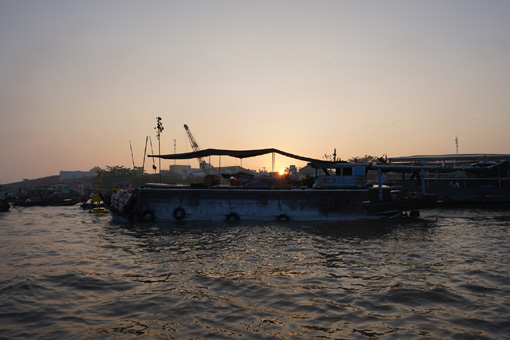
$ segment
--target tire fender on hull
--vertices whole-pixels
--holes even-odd
[[[150,222],[154,222],[155,218],[154,212],[148,209],[146,210],[144,210],[140,215],[140,219],[143,221]]]
[[[235,213],[231,213],[226,216],[226,220],[229,222],[240,221],[240,218],[238,214]]]
[[[186,213],[184,209],[182,207],[178,207],[173,210],[173,218],[178,221],[179,221],[185,218],[186,217]]]
[[[282,214],[276,217],[277,222],[278,221],[290,221],[290,217],[289,216],[285,214]]]

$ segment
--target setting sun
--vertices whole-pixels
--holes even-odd
[[[281,175],[279,176],[284,175],[285,171],[286,170],[279,170],[279,175]]]

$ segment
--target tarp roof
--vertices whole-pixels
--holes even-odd
[[[271,153],[276,153],[288,157],[307,162],[325,162],[322,160],[314,159],[293,154],[276,149],[272,148],[266,148],[268,149],[246,150],[235,150],[213,149],[209,149],[193,152],[176,154],[158,155],[148,155],[148,157],[152,157],[166,159],[188,159],[201,158],[211,156],[228,156],[241,159],[259,156]]]

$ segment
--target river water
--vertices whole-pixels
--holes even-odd
[[[37,207],[13,209],[0,215],[0,339],[368,339],[510,339],[510,207],[443,209],[422,212],[421,218],[344,223],[311,223],[281,222],[268,224],[244,223],[181,223],[126,225],[114,223],[108,215],[93,215],[75,207]]]

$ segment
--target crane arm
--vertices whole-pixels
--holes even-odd
[[[187,133],[188,138],[190,141],[191,146],[194,152],[199,151],[200,151],[200,149],[197,143],[187,125],[188,124],[184,124],[184,127]],[[205,161],[202,157],[198,157],[197,159],[199,163],[200,168],[203,170],[207,170],[206,162]]]

